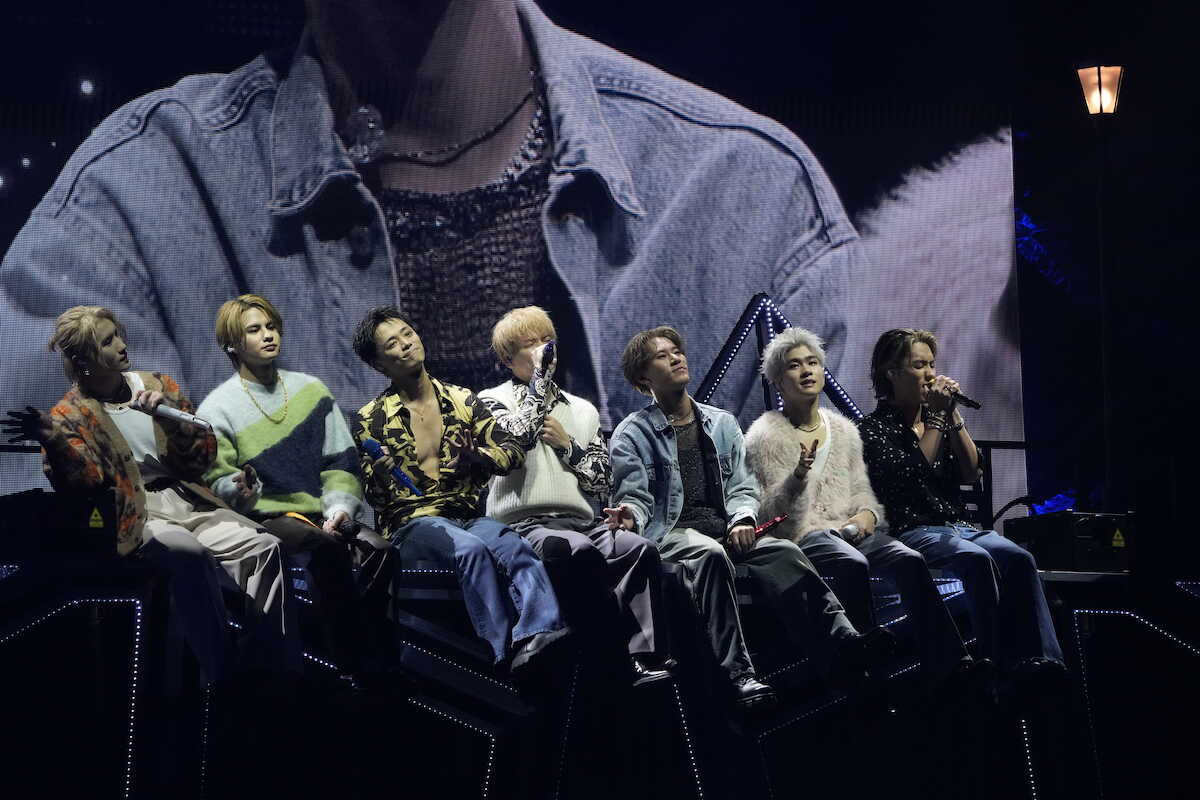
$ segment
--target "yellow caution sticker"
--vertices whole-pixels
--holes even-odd
[[[1124,548],[1126,545],[1125,538],[1119,528],[1117,529],[1114,534],[1111,541],[1111,546],[1115,548]]]
[[[94,508],[89,517],[89,528],[100,528],[104,527],[104,520],[98,508]]]

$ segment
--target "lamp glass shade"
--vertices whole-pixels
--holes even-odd
[[[1095,66],[1078,69],[1079,79],[1089,114],[1111,114],[1116,112],[1124,69],[1120,66]]]

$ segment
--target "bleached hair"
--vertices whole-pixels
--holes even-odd
[[[762,358],[761,373],[772,383],[776,383],[787,369],[789,352],[798,346],[806,346],[824,366],[826,358],[822,340],[815,333],[803,328],[791,327],[776,335],[766,348]]]

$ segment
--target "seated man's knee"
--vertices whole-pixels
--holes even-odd
[[[996,550],[992,555],[994,560],[1003,572],[1014,570],[1025,572],[1036,572],[1037,568],[1036,560],[1032,553],[1016,544],[1005,540],[1005,546]]]
[[[974,548],[957,552],[952,559],[952,567],[954,571],[961,579],[968,580],[993,573],[995,566],[992,558],[987,552],[980,548]]]
[[[897,572],[907,575],[920,575],[928,571],[928,567],[925,558],[921,553],[911,548],[904,547],[896,550],[894,564]]]

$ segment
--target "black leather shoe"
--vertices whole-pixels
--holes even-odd
[[[660,666],[653,666],[637,656],[633,656],[630,660],[630,668],[632,679],[632,685],[636,687],[670,678],[672,675],[668,667],[664,664]]]
[[[777,700],[774,690],[768,685],[761,682],[752,674],[746,674],[734,680],[733,685],[735,703],[743,710],[764,710],[772,707],[776,704]]]

